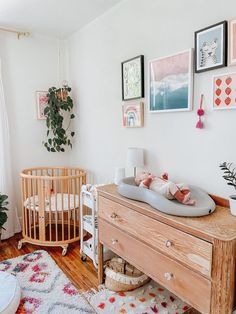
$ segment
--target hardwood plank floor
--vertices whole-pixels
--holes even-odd
[[[20,233],[7,240],[2,241],[0,245],[0,261],[12,258],[32,252],[38,250],[44,250],[48,252],[58,265],[61,269],[79,290],[83,291],[87,291],[92,288],[97,289],[98,285],[97,272],[92,262],[89,258],[84,262],[81,261],[80,256],[80,251],[79,242],[77,242],[70,244],[66,256],[61,256],[62,250],[59,246],[54,248],[42,246],[37,246],[25,243],[20,251],[17,248],[18,241],[22,238]]]

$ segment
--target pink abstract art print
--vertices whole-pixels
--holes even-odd
[[[229,65],[236,65],[236,20],[231,20],[229,24],[229,59],[228,61]]]

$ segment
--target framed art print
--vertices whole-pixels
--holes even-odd
[[[169,56],[153,60],[149,62],[149,112],[164,112],[187,111],[192,109],[193,75],[193,56],[192,49]]]
[[[228,65],[232,66],[235,65],[236,65],[236,19],[229,21],[228,30],[229,28],[228,33],[229,47],[228,56]]]
[[[225,74],[218,75],[213,77],[213,109],[236,109],[236,87],[235,89],[236,83],[236,71],[235,73]]]
[[[144,106],[143,102],[131,102],[123,104],[123,126],[126,127],[134,127],[132,128],[139,127],[143,127],[144,115]]]
[[[37,91],[36,94],[37,113],[37,119],[40,120],[44,120],[46,119],[44,115],[44,111],[45,107],[46,106],[48,102],[48,98],[47,96],[48,92],[46,91]]]
[[[123,62],[122,63],[122,100],[124,101],[136,99],[145,97],[144,96],[144,57],[145,56],[141,55]]]
[[[224,21],[195,32],[195,72],[197,73],[214,69],[227,66],[227,21]]]

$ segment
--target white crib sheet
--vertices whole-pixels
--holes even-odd
[[[55,194],[51,194],[51,211],[53,212],[58,211],[62,211],[62,208],[64,208],[64,211],[68,211],[69,209],[71,210],[79,207],[79,195],[75,194],[59,193]],[[24,206],[28,208],[29,209],[39,211],[39,199],[38,195],[33,196],[35,197],[31,196],[29,199],[28,197],[24,203]],[[50,199],[46,200],[45,201],[45,211],[48,212],[50,211]],[[63,202],[63,207],[62,205]]]

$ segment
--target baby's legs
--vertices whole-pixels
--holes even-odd
[[[180,190],[180,189],[176,184],[172,182],[168,182],[167,188],[168,190],[168,194],[170,194],[177,200],[181,203],[190,205],[194,205],[195,203],[195,201],[191,200],[190,197],[190,192],[188,188],[184,188]]]
[[[190,191],[189,187],[185,186],[183,183],[179,183],[177,184],[176,184],[179,189],[182,193],[186,195],[186,194],[190,193]]]

